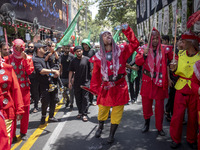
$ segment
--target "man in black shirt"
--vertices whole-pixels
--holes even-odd
[[[74,99],[74,93],[73,86],[70,90],[69,88],[70,99],[67,93],[67,90],[69,78],[68,79],[69,73],[69,66],[70,62],[76,57],[74,55],[70,53],[70,45],[66,45],[64,46],[63,47],[64,52],[63,55],[61,57],[61,79],[63,84],[65,88],[64,92],[63,93],[63,97],[66,101],[66,106],[67,108],[70,103],[70,109],[74,108],[73,107]]]
[[[35,46],[37,50],[36,51],[36,55],[33,59],[35,69],[37,78],[38,78],[41,94],[42,98],[41,103],[42,101],[42,113],[41,124],[45,124],[46,112],[49,103],[50,108],[49,113],[49,118],[48,122],[57,122],[58,120],[54,117],[55,105],[55,97],[56,93],[55,91],[49,92],[48,93],[49,87],[49,75],[50,73],[54,75],[53,77],[56,78],[59,76],[59,70],[49,69],[50,68],[45,60],[45,52],[44,47],[46,46],[39,43],[38,42]]]
[[[89,87],[89,81],[91,77],[90,72],[90,65],[89,58],[85,56],[83,56],[83,51],[81,46],[76,46],[74,49],[74,51],[77,56],[77,57],[73,59],[69,66],[69,87],[71,90],[72,86],[72,74],[75,73],[74,80],[74,92],[79,113],[77,116],[77,117],[79,120],[82,116],[83,121],[88,121],[87,114],[88,97],[89,93],[80,87],[81,85]]]
[[[83,55],[89,57],[90,58],[95,55],[95,51],[92,49],[90,48],[92,48],[90,44],[90,40],[89,39],[85,39],[82,41]],[[93,102],[93,94],[89,93],[89,99],[90,105],[94,105]],[[91,81],[91,78],[90,79]]]

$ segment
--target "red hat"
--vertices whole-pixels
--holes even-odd
[[[197,40],[200,44],[200,38],[193,33],[191,32],[186,32],[181,35],[181,39],[186,39]]]

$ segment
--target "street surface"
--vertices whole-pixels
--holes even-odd
[[[49,149],[58,150],[122,150],[170,150],[170,143],[171,141],[169,133],[169,125],[171,124],[164,119],[164,131],[166,132],[166,136],[162,137],[157,135],[157,131],[154,124],[155,120],[154,115],[151,119],[150,131],[144,134],[140,132],[142,127],[143,127],[144,121],[142,113],[142,109],[141,96],[138,97],[138,102],[133,104],[125,105],[125,109],[124,111],[122,120],[115,135],[115,142],[111,145],[105,145],[105,141],[109,134],[110,125],[109,118],[105,125],[101,138],[98,139],[94,137],[96,131],[98,126],[97,116],[98,110],[98,106],[90,106],[88,115],[89,119],[88,123],[81,120],[76,119],[77,111],[76,106],[71,112],[68,107],[67,110],[62,100],[56,108],[56,113],[55,117],[60,119],[60,122],[56,123],[51,123],[41,126],[40,123],[41,114],[41,110],[37,113],[32,113],[33,109],[33,104],[31,104],[28,134],[28,141],[23,141],[19,140],[16,144],[12,144],[12,150],[30,150],[51,150]],[[182,146],[177,150],[191,150],[187,144],[186,139],[186,124],[183,127],[184,133],[183,131]],[[19,136],[19,125],[17,129],[17,133]]]

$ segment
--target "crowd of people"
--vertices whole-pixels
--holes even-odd
[[[16,126],[17,120],[20,120],[20,136],[22,140],[27,140],[27,133],[29,122],[29,118],[30,102],[34,103],[33,113],[37,113],[39,109],[38,104],[41,100],[41,117],[40,124],[44,126],[48,110],[49,112],[48,123],[60,121],[54,115],[55,107],[59,100],[58,92],[62,92],[62,96],[66,106],[73,110],[75,100],[78,111],[76,118],[81,119],[84,123],[88,121],[88,113],[89,105],[98,105],[98,117],[99,125],[95,135],[96,139],[100,137],[104,127],[104,123],[110,115],[111,120],[110,133],[107,141],[108,145],[114,142],[114,136],[122,117],[124,106],[130,102],[135,103],[138,99],[139,91],[142,98],[143,114],[145,122],[141,133],[145,133],[149,131],[150,119],[153,114],[153,100],[155,100],[155,125],[159,136],[165,136],[165,132],[163,129],[163,123],[164,115],[170,123],[171,148],[177,148],[181,145],[182,127],[185,120],[185,115],[186,109],[188,114],[187,125],[187,142],[191,148],[197,149],[197,140],[200,145],[200,137],[198,136],[198,123],[200,107],[199,99],[200,91],[200,60],[199,37],[191,32],[186,32],[176,39],[178,40],[175,46],[170,45],[169,36],[161,36],[156,27],[151,31],[149,41],[145,40],[138,40],[133,31],[127,24],[123,24],[121,28],[128,41],[120,44],[115,43],[110,32],[106,31],[100,33],[100,48],[96,49],[91,46],[89,39],[83,39],[81,45],[73,47],[67,43],[62,46],[58,46],[51,40],[36,43],[30,42],[27,45],[22,39],[15,39],[10,46],[6,41],[0,44],[0,120],[1,124],[0,131],[1,142],[0,149],[10,149],[12,142],[17,142],[16,131]],[[167,104],[164,107],[164,100],[168,98]],[[96,104],[94,101],[94,96],[96,96]]]

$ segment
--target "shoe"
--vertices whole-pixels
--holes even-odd
[[[180,143],[175,143],[177,142],[172,141],[170,145],[171,148],[173,149],[177,149],[180,145]]]
[[[163,130],[163,129],[159,131],[158,130],[158,135],[163,136],[167,135],[166,134]]]
[[[150,119],[149,117],[149,119],[145,119],[145,123],[143,129],[142,128],[142,133],[148,132],[149,131]]]
[[[167,121],[170,122],[171,120],[171,116],[169,112],[165,112],[165,116]]]
[[[99,126],[95,134],[95,137],[98,138],[100,137],[104,126],[104,121],[99,121]]]
[[[45,118],[47,117],[42,117],[41,120],[40,124],[42,125],[45,124]]]
[[[193,149],[197,149],[198,148],[197,143],[198,142],[191,143],[187,142],[190,148]]]
[[[81,119],[82,115],[83,114],[78,114],[76,117],[77,119]]]
[[[58,122],[59,120],[54,117],[50,118],[48,120],[49,123],[54,122]]]
[[[70,105],[70,111],[74,110],[73,109],[73,105]]]
[[[82,118],[83,122],[87,122],[88,121],[88,117],[87,116],[83,116]]]
[[[66,109],[69,105],[69,101],[67,100],[65,105]]]
[[[23,141],[27,141],[28,139],[29,138],[25,135],[27,134],[20,133],[20,136]]]
[[[14,136],[12,140],[12,142],[13,144],[17,142],[18,140],[16,136]]]
[[[115,133],[118,127],[118,124],[111,124],[110,132],[107,142],[108,144],[112,144],[113,143],[115,139],[114,138]]]
[[[37,113],[38,111],[38,109],[36,108],[34,108],[33,113]]]

